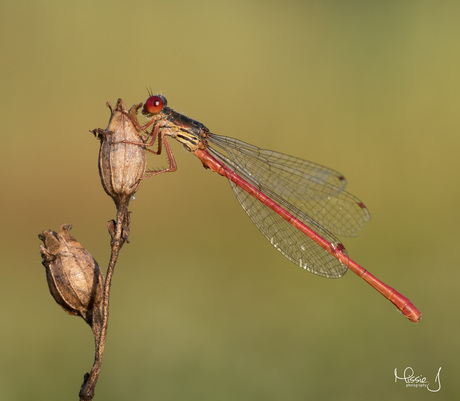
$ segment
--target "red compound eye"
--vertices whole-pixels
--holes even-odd
[[[154,96],[150,96],[145,103],[142,112],[142,114],[156,114],[162,111],[164,107],[165,107],[167,103],[166,98],[160,95],[156,95]]]

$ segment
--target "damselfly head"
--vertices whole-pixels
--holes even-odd
[[[144,105],[142,112],[143,115],[152,115],[157,114],[162,111],[165,106],[166,108],[167,102],[167,101],[165,97],[161,95],[153,95],[148,98]]]

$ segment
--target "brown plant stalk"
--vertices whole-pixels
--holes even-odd
[[[93,399],[95,388],[101,368],[103,354],[107,335],[109,311],[111,283],[117,259],[121,248],[128,239],[130,217],[128,209],[129,201],[137,190],[144,175],[146,167],[146,156],[144,148],[127,142],[137,142],[142,141],[142,136],[134,125],[132,119],[137,121],[137,111],[142,104],[134,105],[128,112],[123,101],[119,99],[114,110],[108,102],[107,104],[111,111],[111,116],[107,130],[97,129],[92,131],[101,141],[99,157],[99,170],[102,184],[105,191],[114,200],[117,210],[116,221],[109,222],[108,229],[111,236],[111,255],[108,267],[104,286],[102,312],[102,324],[99,332],[95,334],[95,356],[93,366],[90,373],[85,374],[83,383],[79,393],[81,401],[89,401]],[[131,120],[127,115],[128,113],[132,118]]]
[[[90,372],[85,374],[83,383],[80,390],[79,396],[81,401],[91,401],[94,396],[95,388],[101,369],[102,359],[107,335],[109,312],[111,283],[115,267],[119,253],[125,241],[123,237],[123,227],[129,227],[129,213],[127,207],[123,206],[117,206],[117,217],[116,222],[112,220],[109,224],[109,232],[112,231],[111,240],[111,255],[107,271],[104,285],[102,311],[102,324],[93,331],[95,338],[95,354],[93,366]],[[114,229],[111,231],[111,225]]]
[[[59,233],[50,230],[42,232],[39,237],[44,243],[40,248],[51,294],[67,313],[81,316],[91,327],[95,341],[95,350],[93,366],[90,372],[85,374],[79,395],[81,401],[91,401],[94,397],[95,389],[100,372],[107,334],[109,313],[111,284],[118,256],[122,247],[128,240],[130,229],[130,213],[128,209],[130,200],[138,189],[146,169],[146,148],[138,144],[145,142],[145,138],[138,129],[137,112],[142,104],[135,105],[128,111],[124,102],[120,98],[114,108],[107,102],[111,115],[107,129],[96,129],[91,132],[100,140],[99,167],[100,178],[105,192],[112,197],[116,206],[116,220],[109,221],[108,228],[110,236],[111,254],[105,280],[95,260],[87,250],[83,248],[79,242],[69,234],[70,226],[63,225]]]

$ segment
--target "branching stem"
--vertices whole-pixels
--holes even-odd
[[[117,218],[115,223],[113,220],[109,223],[109,232],[111,235],[111,255],[109,264],[107,270],[104,286],[102,312],[102,318],[96,313],[94,314],[92,327],[95,339],[95,354],[93,366],[90,373],[86,373],[79,393],[80,401],[90,401],[93,399],[98,378],[101,368],[103,354],[105,346],[108,325],[110,293],[111,283],[117,259],[121,248],[125,242],[129,231],[129,221],[128,202],[122,202],[117,205]]]

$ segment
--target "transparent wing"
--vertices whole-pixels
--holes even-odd
[[[231,181],[229,181],[238,200],[248,215],[256,226],[277,250],[295,264],[313,273],[326,278],[339,278],[347,271],[347,267],[303,233],[291,225],[279,215],[267,206],[249,194]],[[291,209],[290,212],[296,217],[314,230],[325,239],[335,246],[341,249],[343,253],[346,253],[342,244],[332,235],[300,211]],[[279,198],[273,194],[269,194],[277,203],[281,203]]]
[[[370,215],[367,209],[361,201],[344,190],[346,181],[343,175],[331,169],[288,155],[273,151],[260,149],[237,139],[211,134],[208,141],[211,145],[215,145],[226,152],[227,156],[210,146],[209,151],[238,174],[271,198],[276,197],[278,203],[291,213],[313,229],[320,228],[329,235],[355,236],[364,223],[370,219]],[[245,204],[252,203],[252,200],[242,200],[242,195],[232,185],[237,198],[246,210]],[[252,216],[247,212],[258,227],[257,216]],[[269,238],[270,234],[263,234]],[[333,236],[332,244],[336,240]]]

